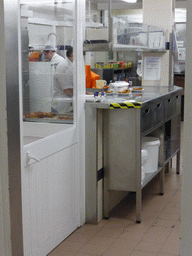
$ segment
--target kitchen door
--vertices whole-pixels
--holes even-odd
[[[23,162],[22,179],[23,237],[24,251],[24,256],[45,256],[68,236],[81,224],[80,215],[81,207],[79,203],[81,194],[80,181],[80,174],[84,160],[80,160],[83,153],[83,144],[79,139],[79,124],[77,120],[78,111],[76,109],[78,99],[75,99],[76,89],[76,82],[78,74],[76,67],[77,58],[83,58],[83,50],[81,56],[77,53],[76,42],[73,37],[75,33],[73,25],[76,19],[74,15],[75,1],[71,1],[68,3],[58,3],[37,5],[33,4],[22,5],[21,12],[21,44],[22,66],[22,78],[23,118],[22,122],[23,144],[22,158]],[[46,45],[50,45],[55,48],[57,54],[66,58],[66,53],[67,49],[73,46],[73,50],[76,55],[74,58],[73,79],[74,93],[73,98],[57,98],[58,102],[67,102],[74,108],[70,113],[52,112],[49,106],[53,100],[52,96],[54,93],[50,92],[45,95],[44,91],[54,87],[52,84],[49,85],[46,78],[46,73],[42,74],[42,68],[30,69],[32,65],[30,61],[39,65],[49,62],[43,54],[43,50]],[[48,82],[52,83],[54,74],[55,70],[52,69],[47,75],[51,77]],[[39,105],[31,103],[40,100]],[[38,88],[36,91],[32,90],[32,86]],[[77,107],[81,108],[81,102]],[[45,107],[47,103],[48,108]]]

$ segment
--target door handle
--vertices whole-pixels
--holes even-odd
[[[36,162],[40,162],[40,159],[35,156],[34,155],[29,152],[31,151],[27,151],[26,154],[26,161],[28,165],[28,162],[32,159],[36,161]]]

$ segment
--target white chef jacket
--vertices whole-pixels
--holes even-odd
[[[70,99],[64,92],[64,90],[69,88],[73,88],[73,63],[66,57],[64,60],[57,65],[54,77],[54,88],[53,101],[52,108],[58,112],[59,114],[63,114],[68,113],[73,111],[72,102],[72,98]]]
[[[64,60],[64,58],[56,53],[55,53],[51,59],[50,62],[58,64],[59,63]]]

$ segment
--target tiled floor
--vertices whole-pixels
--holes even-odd
[[[174,256],[179,255],[179,240],[180,218],[181,184],[181,175],[176,175],[173,160],[173,167],[169,172],[165,174],[165,192],[163,196],[159,196],[159,182],[157,177],[143,189],[142,217],[142,221],[139,225],[135,223],[135,193],[131,194],[112,211],[108,220],[103,219],[98,225],[90,225],[86,224],[79,228],[48,255],[51,256],[90,256],[92,255],[105,256]]]
[[[104,219],[97,225],[90,225],[86,224],[79,228],[48,255],[51,256],[104,256],[179,256],[180,238],[179,239],[180,225],[181,197],[181,185],[182,175],[177,175],[175,169],[176,164],[174,156],[173,161],[173,168],[170,169],[169,173],[165,173],[165,192],[163,196],[159,196],[159,181],[158,176],[151,181],[142,191],[143,200],[142,201],[142,220],[140,224],[135,224],[135,194],[132,193],[116,207],[111,211],[109,220]]]

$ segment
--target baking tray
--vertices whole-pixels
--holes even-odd
[[[58,119],[58,117],[66,116],[68,115],[57,115],[51,118],[46,117],[40,118],[23,118],[23,121],[30,122],[34,122],[49,123],[58,123],[73,124],[73,116],[67,116],[71,119]]]

